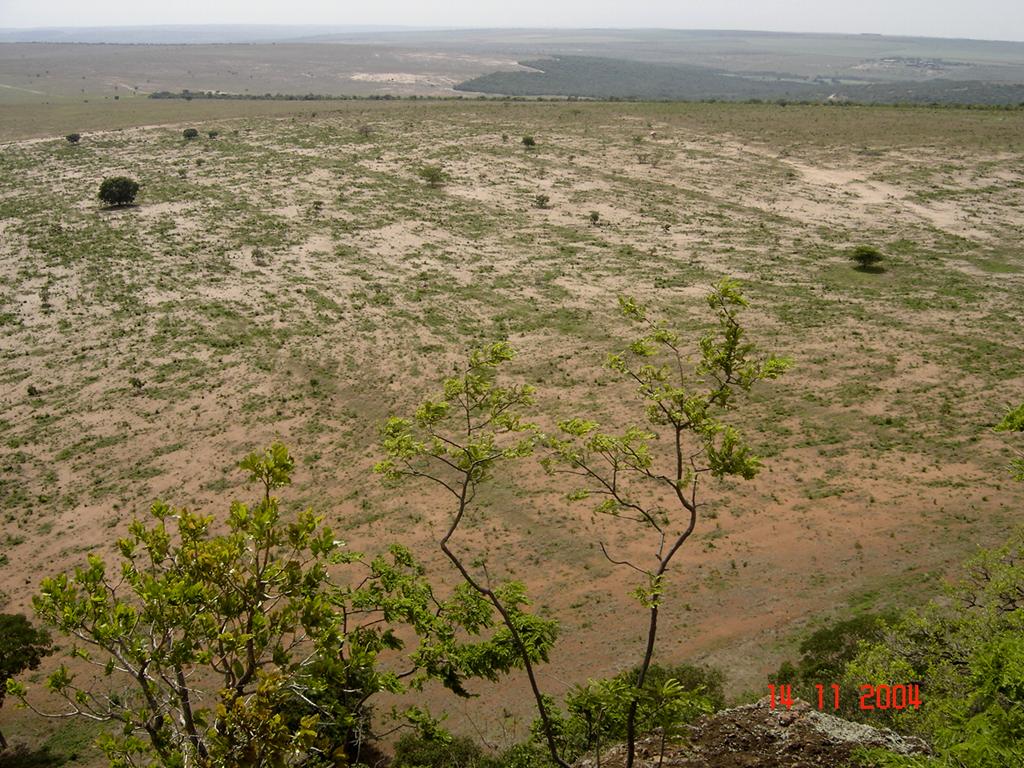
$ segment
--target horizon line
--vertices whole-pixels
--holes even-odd
[[[988,38],[931,35],[907,33],[801,31],[743,28],[710,28],[655,26],[484,26],[477,25],[463,26],[450,25],[430,26],[413,25],[318,23],[268,23],[216,22],[207,24],[179,23],[105,25],[63,25],[12,27],[0,26],[0,33],[9,32],[96,30],[134,30],[235,28],[270,29],[348,28],[354,30],[364,29],[368,32],[469,31],[626,31],[699,32],[851,37],[874,37],[896,39],[960,40],[980,42],[1024,44],[1024,39]],[[89,44],[123,44],[119,43],[84,43]]]

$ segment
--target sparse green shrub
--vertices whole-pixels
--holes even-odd
[[[599,212],[595,211],[591,211],[589,215],[589,221],[592,226],[597,226],[600,220],[600,216]]]
[[[419,734],[406,734],[397,741],[394,748],[394,758],[391,768],[496,768],[496,761],[485,754],[476,743],[465,737],[440,736],[436,738],[427,738]]]
[[[873,246],[865,245],[857,245],[850,253],[850,257],[857,265],[857,269],[864,271],[868,271],[879,270],[878,266],[884,257],[880,250]]]
[[[219,132],[216,130],[210,130],[207,135],[209,139],[215,139],[219,136]]]
[[[421,167],[417,171],[417,175],[426,182],[429,187],[434,188],[440,187],[448,180],[448,176],[441,166],[433,165],[426,165]]]
[[[539,194],[534,197],[534,206],[539,209],[546,209],[550,207],[550,196],[546,194]]]
[[[677,680],[686,691],[696,691],[701,693],[713,710],[717,711],[725,707],[725,675],[722,670],[712,666],[703,666],[684,663],[668,666],[652,664],[647,674],[645,682],[653,687],[661,685],[669,679]],[[636,679],[639,672],[639,666],[626,673],[628,679]]]
[[[557,765],[552,761],[551,757],[543,747],[535,741],[531,740],[520,744],[515,745],[500,754],[495,761],[495,768],[553,768]]]
[[[640,666],[607,679],[589,681],[586,685],[575,686],[566,696],[567,714],[556,722],[562,745],[563,754],[573,760],[592,750],[597,757],[603,749],[628,738],[631,707],[637,702],[634,727],[636,736],[658,733],[663,751],[668,739],[680,734],[683,727],[701,715],[717,710],[724,705],[723,674],[718,670],[683,664],[678,667],[650,666],[645,676],[642,692],[637,696],[634,684],[641,671]]]
[[[999,424],[995,427],[996,431],[1024,433],[1024,404],[1022,404],[1009,412]],[[1020,481],[1024,482],[1024,451],[1017,450],[1017,455],[1011,462],[1011,470],[1015,478]]]
[[[99,186],[98,196],[101,201],[111,206],[125,206],[134,202],[140,187],[139,183],[129,177],[118,176],[105,178]]]
[[[81,137],[80,133],[71,133],[65,137],[68,143],[76,144],[80,141]]]
[[[536,142],[533,136],[529,135],[523,136],[521,141],[523,146],[529,149],[536,147]]]
[[[195,128],[190,127],[183,130],[182,134],[184,139],[188,140],[192,140],[198,138],[200,132]]]

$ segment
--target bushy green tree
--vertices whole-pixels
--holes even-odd
[[[858,245],[851,250],[850,257],[857,264],[857,268],[863,271],[869,271],[878,269],[878,265],[884,258],[880,250],[873,246],[867,245]]]
[[[846,669],[847,684],[919,684],[922,702],[921,708],[887,712],[894,726],[922,734],[932,742],[938,756],[933,759],[878,758],[887,764],[985,768],[1024,765],[1024,528],[1018,529],[1003,547],[983,551],[969,561],[960,580],[948,590],[945,600],[932,602],[925,610],[908,612],[888,630],[883,641],[865,645]]]
[[[8,681],[25,671],[36,670],[44,658],[53,652],[51,637],[45,630],[34,627],[23,614],[0,614],[0,708],[4,703]],[[0,733],[0,750],[6,749],[7,743],[1,730]]]
[[[70,133],[65,137],[68,143],[75,144],[79,143],[81,136],[79,133]]]
[[[861,642],[879,640],[885,623],[885,617],[874,614],[866,614],[856,617],[831,623],[813,632],[800,643],[799,650],[801,654],[797,667],[802,683],[825,683],[837,681],[849,660],[854,657]]]
[[[42,714],[83,717],[120,726],[100,742],[113,766],[280,768],[348,765],[357,760],[369,736],[369,702],[377,692],[401,693],[406,679],[416,686],[433,675],[457,689],[465,677],[488,673],[486,651],[455,642],[456,631],[476,632],[486,621],[486,604],[468,591],[448,601],[437,601],[419,565],[405,548],[396,545],[372,560],[348,549],[311,509],[286,522],[274,492],[290,484],[295,464],[284,446],[276,443],[265,452],[251,454],[239,465],[264,492],[252,505],[234,501],[223,532],[218,533],[212,518],[157,502],[151,509],[153,523],[133,522],[128,536],[118,542],[121,561],[113,570],[96,554],[74,574],[45,579],[34,603],[39,616],[73,639],[70,655],[93,666],[100,681],[61,665],[48,679],[47,688],[65,700],[66,710]],[[410,626],[419,643],[411,654],[400,654],[399,624]],[[13,685],[11,691],[25,702],[25,688]],[[336,583],[331,573],[343,575],[344,583]],[[380,662],[385,656],[393,660],[387,669]]]
[[[105,178],[98,189],[98,196],[101,201],[111,206],[123,206],[131,204],[134,200],[139,190],[139,183],[129,177],[118,176]]]
[[[496,672],[524,668],[539,712],[541,727],[552,759],[563,768],[568,768],[558,752],[550,722],[549,703],[541,693],[534,666],[547,661],[558,631],[556,623],[527,611],[529,603],[524,585],[514,580],[494,585],[484,557],[457,552],[453,543],[481,488],[509,462],[532,453],[534,441],[533,426],[523,420],[522,409],[533,402],[533,388],[527,385],[501,384],[497,377],[499,367],[514,358],[513,348],[503,341],[473,352],[464,370],[445,380],[438,398],[424,401],[410,418],[391,417],[383,427],[382,446],[387,457],[374,468],[392,482],[414,479],[438,485],[452,501],[449,523],[438,545],[462,578],[463,586],[486,600],[500,616],[502,627],[492,638],[495,654],[488,659],[487,667]]]
[[[577,486],[569,495],[571,500],[597,499],[595,512],[633,522],[651,534],[654,566],[640,565],[610,554],[603,541],[600,547],[609,561],[638,573],[642,582],[633,593],[648,614],[647,638],[626,722],[626,768],[633,768],[638,713],[646,677],[654,656],[660,609],[672,560],[696,529],[701,505],[697,495],[703,478],[755,477],[761,464],[738,432],[724,420],[741,395],[759,381],[779,377],[789,365],[781,358],[758,356],[737,316],[747,303],[735,282],[724,280],[706,298],[716,318],[717,331],[705,335],[697,342],[698,362],[692,365],[683,349],[682,336],[665,322],[650,319],[645,309],[631,298],[619,298],[622,314],[642,327],[642,332],[623,353],[609,356],[608,366],[634,385],[646,424],[629,426],[619,433],[603,431],[597,422],[584,418],[570,418],[559,422],[560,435],[546,440],[551,452],[544,465],[551,473],[572,476]],[[667,492],[678,514],[663,505],[662,498]]]
[[[192,140],[198,138],[199,134],[198,129],[190,127],[183,130],[182,135],[185,140]]]
[[[848,619],[830,622],[811,633],[799,645],[800,657],[795,664],[790,661],[783,662],[775,673],[769,676],[769,683],[791,685],[793,696],[815,703],[818,692],[816,685],[822,685],[827,692],[822,694],[831,705],[833,695],[831,685],[842,681],[846,666],[858,653],[863,643],[878,642],[883,638],[888,623],[894,616],[868,613]],[[840,710],[844,715],[857,714],[858,702],[852,689],[843,689],[840,704]]]

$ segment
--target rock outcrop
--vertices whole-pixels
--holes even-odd
[[[861,747],[880,747],[899,754],[927,754],[930,750],[923,740],[899,735],[889,730],[852,722],[816,710],[808,703],[798,700],[791,709],[771,709],[766,698],[755,703],[724,710],[701,719],[691,726],[689,737],[685,742],[667,745],[662,765],[668,768],[839,768],[850,765],[854,751]],[[659,765],[661,743],[659,737],[648,737],[638,743],[636,768],[653,768]],[[624,747],[619,745],[602,754],[601,768],[620,768],[624,763]],[[593,756],[577,761],[575,768],[596,768],[597,762]]]

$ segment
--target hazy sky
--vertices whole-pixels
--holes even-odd
[[[556,0],[375,0],[356,2],[341,0],[277,0],[271,3],[248,0],[41,0],[0,0],[0,27],[247,23],[252,24],[375,24],[429,26],[527,26],[657,27],[707,29],[731,29],[901,34],[948,37],[966,37],[1024,41],[1024,0],[640,0]]]

